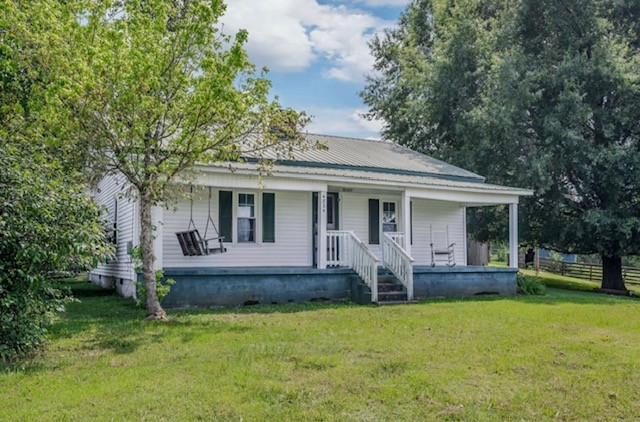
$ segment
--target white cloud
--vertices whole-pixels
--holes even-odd
[[[364,110],[345,108],[311,108],[306,111],[312,118],[312,122],[307,128],[308,132],[335,135],[350,136],[364,138],[380,139],[380,131],[382,128],[382,121],[375,120],[369,121],[360,116]]]
[[[359,0],[358,3],[363,3],[370,6],[375,7],[382,7],[386,6],[397,7],[402,7],[406,6],[409,2],[409,0]]]
[[[249,33],[248,51],[252,60],[259,65],[265,65],[274,70],[293,71],[303,70],[320,58],[324,58],[328,64],[323,73],[327,77],[347,81],[362,81],[365,74],[371,71],[373,63],[367,43],[374,33],[394,24],[364,11],[342,5],[321,5],[315,0],[284,0],[270,1],[248,0],[233,0],[228,2],[227,13],[222,20],[228,30],[246,29]],[[385,3],[385,0],[365,0],[368,3]],[[386,0],[387,4],[400,0]]]

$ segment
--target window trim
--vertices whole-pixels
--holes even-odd
[[[385,232],[384,229],[384,204],[394,204],[394,209],[396,221],[394,224],[396,229],[390,232],[398,232],[400,220],[398,213],[398,201],[393,201],[380,199],[380,215],[379,219],[380,223],[380,236],[382,237]]]
[[[257,195],[255,191],[236,191],[234,195],[234,204],[233,211],[235,215],[233,217],[235,240],[238,245],[247,245],[260,244],[261,242],[258,238],[258,234],[261,227],[259,224],[261,213],[259,210],[262,202],[258,203],[260,195]],[[253,241],[240,241],[239,227],[238,223],[241,218],[246,219],[250,219],[254,221],[253,234]],[[240,200],[240,195],[253,195],[253,217],[239,217]]]

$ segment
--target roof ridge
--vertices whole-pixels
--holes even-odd
[[[363,141],[383,143],[388,143],[398,145],[400,145],[390,140],[384,139],[373,139],[361,138],[352,136],[348,136],[336,135],[316,133],[306,132],[305,135],[312,135],[322,137],[340,138],[357,140],[359,141]]]

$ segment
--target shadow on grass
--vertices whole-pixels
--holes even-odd
[[[191,318],[192,316],[211,315],[292,314],[302,312],[356,309],[372,313],[394,312],[393,307],[377,307],[369,305],[358,305],[351,302],[311,302],[298,304],[170,310],[169,322],[149,322],[144,320],[145,314],[144,310],[137,308],[132,300],[123,298],[110,291],[90,284],[79,283],[70,286],[79,301],[68,305],[67,312],[61,314],[58,321],[49,332],[50,341],[66,340],[56,346],[90,356],[99,356],[105,353],[119,355],[131,354],[150,344],[168,341],[188,344],[201,338],[204,333],[208,336],[228,333],[242,335],[255,328],[252,322],[245,319],[225,318]],[[453,299],[430,299],[414,305],[401,305],[407,310],[413,308],[426,310],[437,309],[438,304],[449,303],[500,302],[523,303],[537,305],[585,304],[612,305],[639,303],[638,298],[617,297],[589,292],[564,290],[550,288],[545,296],[477,296]],[[50,370],[52,364],[45,359],[33,359],[22,368],[27,371]],[[58,361],[57,366],[66,364]]]
[[[78,283],[71,288],[79,302],[69,304],[57,323],[51,329],[49,338],[56,339],[70,338],[82,334],[91,336],[85,343],[86,347],[112,350],[116,353],[132,353],[145,341],[160,341],[164,335],[178,329],[184,330],[184,341],[189,341],[193,336],[193,330],[205,329],[210,333],[234,332],[241,333],[251,329],[250,325],[244,325],[240,322],[231,320],[225,321],[213,319],[193,319],[188,317],[202,315],[214,315],[289,314],[351,308],[376,309],[374,305],[358,305],[350,301],[334,302],[310,302],[295,304],[180,309],[168,310],[170,318],[169,322],[149,322],[144,320],[145,314],[144,310],[137,307],[131,299],[122,298],[112,291],[103,289],[96,285]],[[547,295],[537,296],[514,296],[484,295],[459,298],[434,298],[421,301],[417,304],[398,306],[436,306],[440,303],[456,303],[510,301],[530,304],[555,305],[564,303],[581,304],[614,305],[622,303],[640,303],[640,298],[614,296],[582,291],[563,290],[549,287]]]
[[[144,320],[144,311],[136,306],[131,299],[126,299],[119,296],[112,290],[107,290],[95,285],[83,283],[73,286],[72,290],[75,297],[81,301],[72,305],[61,323],[67,324],[71,323],[75,326],[102,324],[134,324],[149,325],[150,323]],[[155,323],[166,327],[183,326],[212,325],[212,321],[197,322],[193,320],[180,318],[194,315],[265,314],[283,314],[320,311],[332,309],[357,308],[369,308],[376,309],[375,305],[359,305],[349,301],[329,301],[325,302],[311,302],[270,305],[238,306],[201,308],[186,308],[168,309],[170,321]],[[570,290],[549,286],[547,294],[539,296],[523,296],[481,295],[458,298],[433,298],[422,300],[419,304],[435,304],[439,303],[513,301],[528,303],[551,304],[572,303],[612,305],[625,301],[639,302],[640,298],[608,295],[582,290]],[[402,306],[416,306],[414,305],[398,305]]]

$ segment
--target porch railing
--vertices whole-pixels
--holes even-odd
[[[396,239],[401,238],[395,233],[383,233],[381,245],[382,249],[383,263],[405,287],[407,291],[407,300],[413,300],[413,258],[407,253]]]
[[[404,249],[405,247],[406,249],[405,241],[405,237],[403,232],[385,232],[385,234],[389,235],[393,241],[395,241],[398,245]]]
[[[378,302],[378,260],[375,256],[361,240],[351,231],[327,231],[327,267],[336,267],[340,266],[352,268],[360,277],[371,290],[372,298],[372,302]]]

